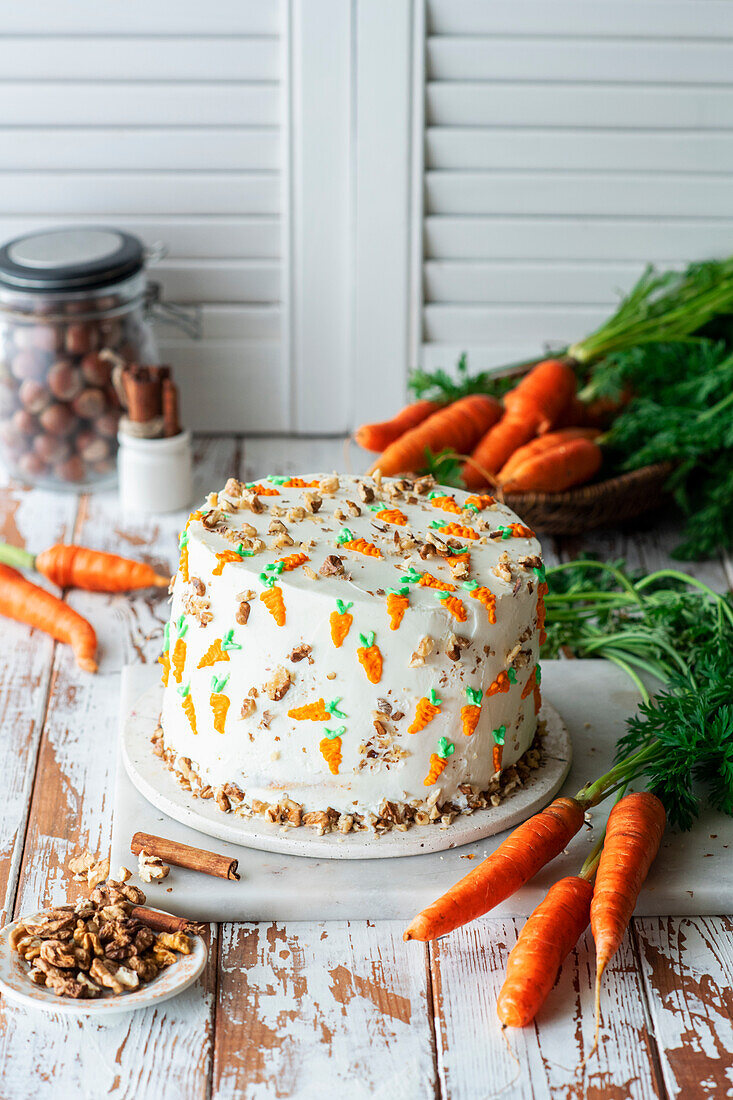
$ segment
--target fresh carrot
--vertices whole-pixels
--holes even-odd
[[[94,550],[79,545],[57,544],[35,555],[19,548],[0,543],[0,562],[19,568],[35,569],[61,588],[72,587],[94,591],[119,592],[148,587],[167,587],[171,577],[158,574],[151,566],[113,554]]]
[[[77,663],[84,671],[97,672],[96,654],[97,642],[95,631],[89,622],[57,597],[30,582],[12,567],[0,563],[0,614],[41,630],[58,640],[71,645]]]
[[[504,407],[510,415],[516,415],[533,421],[537,433],[545,432],[548,427],[566,406],[575,392],[576,386],[575,375],[569,363],[556,359],[547,359],[534,366],[521,380],[518,385],[504,396]]]
[[[584,818],[583,805],[574,799],[562,797],[556,799],[542,812],[533,816],[512,832],[496,851],[436,901],[415,917],[404,933],[403,939],[431,940],[443,935],[487,912],[515,892],[561,851],[582,826]]]
[[[536,428],[532,420],[516,416],[511,416],[507,413],[484,435],[472,452],[470,459],[465,462],[461,471],[462,480],[469,489],[480,489],[488,483],[485,472],[494,477],[515,451],[535,436]]]
[[[550,432],[535,438],[515,451],[498,473],[497,480],[501,484],[521,465],[528,459],[551,450],[559,444],[580,438],[593,440],[600,434],[597,428],[573,426]]]
[[[528,918],[508,959],[505,978],[497,1003],[497,1013],[504,1026],[522,1027],[532,1021],[552,988],[563,961],[572,949],[588,924],[593,887],[591,882],[581,876],[568,876],[553,885],[544,899]]]
[[[486,395],[471,394],[436,412],[419,425],[406,433],[386,448],[370,469],[371,474],[378,469],[386,476],[417,471],[425,466],[427,448],[436,453],[448,447],[460,453],[469,453],[478,441],[501,416],[502,408],[498,401]]]
[[[420,400],[407,405],[389,420],[381,422],[362,425],[356,431],[354,437],[359,446],[369,451],[380,452],[384,450],[408,431],[416,427],[437,411],[443,407],[440,403],[428,400]]]
[[[588,481],[598,472],[602,463],[602,452],[599,446],[589,439],[576,438],[533,456],[515,467],[514,471],[501,483],[504,492],[560,492]]]
[[[597,1021],[600,999],[600,986],[604,971],[620,945],[634,909],[639,893],[660,845],[666,821],[665,810],[660,800],[650,792],[628,794],[614,805],[609,816],[590,909],[590,921],[596,948],[596,1015]]]

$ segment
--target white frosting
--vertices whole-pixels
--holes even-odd
[[[490,534],[519,520],[500,503],[454,515],[409,490],[392,500],[369,478],[341,477],[334,493],[275,485],[281,495],[259,497],[266,510],[256,515],[246,505],[247,496],[219,494],[218,501],[231,501],[237,509],[223,516],[217,530],[207,530],[200,519],[188,523],[188,582],[176,574],[171,611],[170,650],[173,654],[179,619],[184,615],[186,655],[180,687],[190,686],[198,732],[194,735],[172,672],[164,694],[162,721],[165,748],[189,760],[203,782],[216,786],[235,782],[252,799],[274,804],[289,796],[309,811],[331,807],[343,813],[377,814],[384,801],[422,804],[435,792],[464,809],[466,802],[461,783],[484,791],[493,777],[494,730],[506,726],[502,767],[515,763],[531,744],[537,726],[533,693],[520,697],[538,662],[538,577],[535,567],[541,549],[535,537],[489,538]],[[470,550],[470,578],[496,595],[495,624],[490,623],[487,608],[455,577],[444,556],[419,557],[418,549],[400,550],[394,536],[447,543],[452,535],[430,528],[432,523],[468,525],[480,538],[456,540]],[[271,506],[288,513],[310,492],[322,495],[320,511],[295,521],[279,515],[295,545],[273,549]],[[405,581],[410,568],[457,586],[455,593],[465,607],[466,622],[457,622],[431,588]],[[372,631],[384,661],[380,683],[371,684],[358,658],[360,636]],[[358,494],[358,482],[376,489],[381,509],[398,509],[408,518],[406,527],[380,521]],[[259,597],[266,589],[259,575],[273,574],[286,606],[286,624],[281,627]],[[352,604],[353,624],[340,649],[332,641],[330,618],[338,599]],[[229,677],[222,691],[230,700],[223,734],[216,731],[210,698],[212,677]],[[408,733],[419,701],[434,689],[440,700],[440,712],[420,733]],[[409,605],[398,629],[390,629],[386,589],[409,586]],[[343,717],[333,714],[329,720],[295,720],[288,711],[320,700],[336,703]],[[339,773],[332,774],[319,746],[326,731],[343,727]],[[462,733],[461,709],[469,703],[466,687],[483,691],[480,716],[473,736]],[[217,554],[253,544],[250,524],[267,549],[224,565],[216,577]],[[229,660],[197,668],[211,644],[230,632],[238,648],[227,649]],[[343,528],[377,546],[384,555],[379,559],[338,545]],[[435,785],[424,782],[442,737],[455,747]],[[301,567],[276,575],[265,567],[304,549],[316,579]],[[293,682],[280,701],[268,697],[265,686],[281,665]],[[324,576],[319,572],[328,554],[341,556],[346,575]],[[425,635],[435,643],[424,664],[413,667],[412,655]],[[507,692],[486,696],[489,688],[509,668],[514,682]],[[446,654],[454,634],[471,641],[455,661]],[[237,609],[248,592],[252,594],[247,625],[236,623]],[[243,719],[242,708],[254,688],[256,709]],[[306,658],[295,662],[290,655],[303,644],[312,648]],[[334,517],[351,500],[362,514]],[[462,507],[470,494],[444,489]],[[196,594],[194,578],[206,585],[203,597]],[[381,710],[381,737],[373,720]],[[327,475],[307,475],[305,481],[327,479]],[[243,542],[234,532],[249,532]]]

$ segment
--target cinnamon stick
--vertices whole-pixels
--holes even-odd
[[[178,389],[169,376],[162,379],[162,413],[164,425],[163,434],[166,438],[178,435],[181,431],[178,407]]]
[[[164,862],[221,878],[238,881],[240,877],[237,871],[239,860],[143,832],[136,832],[131,839],[131,852],[137,856],[143,850],[162,859]]]
[[[202,925],[183,917],[179,917],[143,906],[134,906],[130,914],[131,918],[140,920],[154,931],[171,933],[179,931],[189,932],[195,934],[201,934]]]

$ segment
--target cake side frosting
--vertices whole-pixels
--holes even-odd
[[[461,811],[472,806],[472,792],[487,791],[501,770],[517,762],[533,741],[539,704],[538,657],[542,612],[543,572],[538,541],[509,509],[491,499],[435,486],[433,482],[310,475],[298,478],[271,478],[247,487],[233,480],[190,519],[184,532],[164,655],[163,748],[203,785],[236,791],[234,802],[247,809],[293,801],[307,814],[329,810],[363,819],[383,813],[385,805],[418,808],[446,803]]]

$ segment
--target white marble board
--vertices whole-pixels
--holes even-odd
[[[136,867],[128,846],[133,832],[140,830],[225,853],[239,860],[241,882],[223,881],[174,867],[164,883],[145,886],[149,904],[202,921],[273,920],[408,919],[489,854],[503,840],[503,833],[453,850],[394,859],[338,860],[291,856],[238,846],[205,836],[163,814],[137,792],[119,760],[116,780],[111,860],[113,872],[121,864]],[[583,783],[606,770],[625,719],[637,706],[638,696],[622,671],[602,661],[543,662],[543,693],[564,718],[572,737],[575,758],[563,792],[574,794]],[[729,911],[733,906],[733,819],[706,809],[694,830],[684,835],[668,831],[637,907],[637,915],[705,915]],[[530,913],[556,878],[577,872],[606,819],[608,807],[602,806],[593,811],[592,827],[585,828],[559,858],[493,913],[497,916],[521,916]],[[148,688],[156,673],[148,666],[130,666],[123,670],[120,713],[123,719],[134,701]]]

